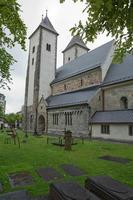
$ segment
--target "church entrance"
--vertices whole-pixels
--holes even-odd
[[[45,130],[45,119],[43,115],[40,115],[38,119],[38,133],[43,133]]]

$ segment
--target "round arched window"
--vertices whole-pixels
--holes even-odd
[[[128,101],[127,97],[121,97],[120,101],[120,105],[121,109],[128,109]]]

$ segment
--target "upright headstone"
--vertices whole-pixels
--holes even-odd
[[[68,130],[68,131],[65,132],[64,141],[65,139],[65,145],[64,146],[65,150],[71,150],[72,140],[72,132]]]

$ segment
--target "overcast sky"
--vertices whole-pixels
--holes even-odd
[[[86,18],[86,14],[83,14],[82,11],[84,7],[84,3],[73,3],[72,0],[66,0],[66,2],[62,4],[59,3],[59,0],[18,0],[18,1],[21,6],[22,13],[21,14],[25,24],[26,24],[27,28],[27,39],[26,43],[27,49],[28,50],[28,47],[29,43],[28,38],[32,32],[36,29],[40,22],[41,22],[42,14],[45,16],[46,12],[46,8],[48,11],[48,16],[53,25],[59,34],[58,39],[58,49],[57,66],[59,67],[61,66],[63,61],[62,52],[69,42],[71,38],[71,33],[70,35],[69,29],[75,25],[80,19],[84,22]],[[11,67],[12,72],[13,84],[9,87],[11,87],[11,91],[5,90],[0,91],[4,94],[5,94],[7,103],[6,104],[6,111],[7,113],[16,112],[20,111],[22,106],[24,102],[25,84],[26,72],[27,67],[28,51],[24,52],[24,51],[21,50],[19,46],[16,46],[12,51],[12,53],[17,62],[14,66]],[[106,36],[105,34],[99,36],[97,40],[93,43],[88,43],[87,46],[91,49],[93,49],[111,40],[111,38]]]

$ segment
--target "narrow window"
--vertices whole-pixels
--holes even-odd
[[[66,84],[64,84],[64,90],[68,89],[66,88]]]
[[[108,125],[101,125],[101,134],[110,134],[110,126]]]
[[[65,114],[65,125],[72,125],[72,113],[68,113],[70,112],[66,113]]]
[[[68,57],[68,61],[70,61],[70,57]]]
[[[53,125],[58,125],[58,114],[53,114]]]
[[[72,125],[72,113],[70,113],[70,119],[69,122],[70,120],[70,125]]]
[[[83,81],[81,77],[81,86],[83,86]]]
[[[33,46],[32,51],[33,54],[35,51],[35,46]]]
[[[70,122],[69,113],[67,113],[67,123],[69,126]]]
[[[46,50],[50,52],[51,50],[51,45],[47,43],[46,46]]]
[[[133,125],[130,125],[129,128],[129,136],[133,136]]]
[[[128,109],[128,101],[127,97],[121,97],[120,101],[120,105],[121,109]]]
[[[34,65],[34,58],[32,58],[32,65]]]
[[[65,125],[67,125],[67,114],[65,112]]]

